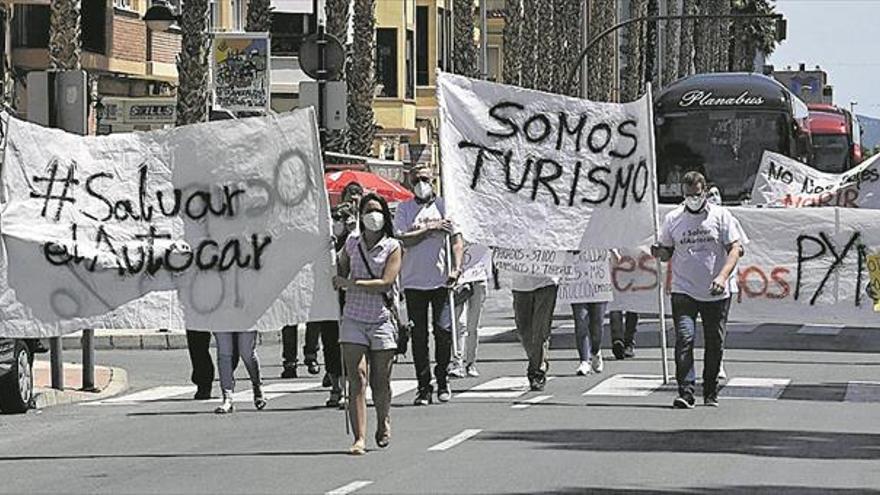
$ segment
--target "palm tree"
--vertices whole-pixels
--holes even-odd
[[[572,81],[568,81],[569,73],[577,62],[583,45],[582,40],[581,26],[583,21],[583,1],[562,0],[564,7],[561,13],[561,21],[564,27],[560,39],[564,41],[564,46],[561,50],[562,56],[559,75],[560,86],[557,92],[573,96],[580,95],[580,71],[577,71],[576,77]]]
[[[375,52],[375,0],[356,0],[354,4],[353,17],[353,37],[351,57],[347,72],[347,79],[349,99],[348,113],[349,129],[349,149],[351,153],[362,155],[371,154],[375,133],[375,125],[372,104],[376,87],[376,81],[374,68]]]
[[[347,42],[348,30],[350,18],[350,0],[326,0],[325,8],[326,18],[326,29],[327,33],[337,38],[343,45],[344,51],[346,55],[346,72],[350,63],[350,46]],[[325,147],[328,151],[343,152],[347,152],[348,148],[347,138],[347,134],[345,130],[337,130],[333,129],[326,132],[325,137]]]
[[[680,45],[678,71],[678,78],[685,77],[693,73],[693,69],[696,49],[695,44],[695,21],[683,21],[681,26],[680,39]],[[695,15],[698,11],[697,0],[683,0],[682,15]]]
[[[505,5],[505,22],[503,30],[503,70],[502,79],[505,84],[516,85],[521,85],[523,38],[523,9],[522,0],[506,0]]]
[[[207,119],[208,101],[208,59],[210,40],[207,33],[208,0],[186,0],[182,6],[181,18],[179,22],[182,33],[181,44],[181,51],[177,61],[178,75],[179,82],[177,100],[177,125],[184,125],[202,122]]]
[[[536,25],[535,37],[537,41],[536,46],[536,56],[535,67],[536,71],[535,88],[544,91],[553,92],[555,83],[554,78],[554,70],[558,54],[554,34],[554,0],[537,0],[536,4],[539,14]]]
[[[607,36],[597,42],[586,56],[588,64],[588,98],[595,101],[614,101],[615,97],[615,44],[614,36]],[[590,10],[590,20],[589,33],[599,33],[616,22],[616,2],[610,1],[591,1],[589,6]]]
[[[713,24],[713,32],[711,35],[711,52],[712,68],[713,72],[723,72],[729,70],[730,29],[730,20],[726,19],[718,19]],[[712,0],[711,12],[720,15],[729,15],[731,12],[731,0]]]
[[[63,70],[77,70],[81,68],[81,0],[52,0],[50,10],[49,62],[50,69]]]
[[[658,58],[658,32],[659,26],[657,22],[647,22],[645,28],[645,44],[644,81],[649,81],[656,86],[659,82],[657,78],[658,73],[656,65]],[[654,16],[658,16],[660,12],[658,0],[647,0],[646,7],[646,15],[650,17]]]
[[[480,70],[478,63],[477,48],[475,42],[474,0],[454,0],[453,68],[455,73],[469,77],[475,78],[480,76]]]
[[[521,61],[521,85],[526,88],[536,88],[538,71],[537,63],[538,59],[538,41],[540,37],[538,22],[541,13],[539,9],[539,3],[543,0],[523,0],[523,16],[524,20],[522,28]]]
[[[272,9],[270,0],[249,0],[247,12],[247,21],[246,30],[253,32],[268,32],[271,28],[271,11]]]
[[[771,54],[776,47],[775,28],[774,22],[769,19],[756,19],[735,22],[731,29],[731,35],[730,66],[732,71],[754,71],[754,61],[757,53]],[[766,0],[733,0],[732,12],[738,14],[772,14],[775,7]]]
[[[645,68],[645,27],[643,22],[638,22],[630,25],[626,28],[626,41],[621,51],[626,61],[626,67],[623,79],[622,97],[623,101],[631,101],[638,98],[643,91]],[[644,16],[647,10],[647,0],[630,0],[629,18],[632,19]]]
[[[682,39],[682,21],[668,21],[665,26],[666,35],[663,48],[664,66],[663,77],[661,83],[664,86],[677,79],[679,71],[680,50]],[[673,16],[679,14],[679,5],[677,1],[672,1],[667,3],[667,14]]]

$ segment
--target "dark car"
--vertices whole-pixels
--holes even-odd
[[[10,338],[0,338],[0,411],[7,414],[26,412],[31,406],[33,398],[33,361],[35,341]]]

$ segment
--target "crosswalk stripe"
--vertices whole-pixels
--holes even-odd
[[[743,398],[752,399],[775,400],[779,398],[787,386],[790,384],[791,380],[782,378],[763,378],[741,377],[735,377],[728,380],[719,393],[719,397],[730,398]]]
[[[514,398],[521,396],[529,391],[529,383],[527,378],[522,376],[515,377],[500,377],[475,386],[462,393],[457,394],[455,398],[464,399]]]
[[[614,375],[586,391],[581,395],[588,396],[615,396],[642,397],[647,396],[661,388],[663,384],[662,376],[656,375]]]
[[[263,386],[264,397],[268,400],[289,394],[303,392],[315,389],[321,386],[321,382],[296,382],[292,383],[275,383]],[[253,391],[250,389],[233,394],[233,401],[253,401]],[[220,402],[219,398],[210,400],[212,402]]]
[[[515,328],[510,326],[483,326],[478,329],[478,333],[479,337],[490,337],[516,330]]]
[[[429,448],[428,451],[445,451],[457,445],[478,434],[483,430],[480,429],[467,429],[452,437]]]
[[[517,403],[511,406],[513,410],[514,409],[525,409],[530,407],[534,405],[552,398],[552,395],[538,395],[540,396],[533,397],[522,402]]]
[[[197,387],[190,385],[188,386],[160,386],[154,387],[130,394],[119,397],[98,401],[83,403],[85,405],[105,405],[109,404],[116,405],[121,405],[144,402],[153,402],[195,392]]]
[[[417,388],[418,384],[418,380],[391,380],[392,398],[404,394]],[[371,388],[368,386],[366,396],[367,401],[371,401],[373,400]]]
[[[738,323],[729,323],[726,327],[726,332],[731,333],[751,333],[755,331],[760,325],[756,324]]]
[[[848,382],[844,401],[849,402],[880,402],[880,382],[864,381],[852,381]]]
[[[818,335],[835,336],[840,334],[845,327],[844,325],[803,325],[797,332],[797,334],[806,335]]]
[[[346,495],[352,493],[373,483],[373,481],[361,480],[359,481],[354,481],[343,486],[327,492],[325,495]]]

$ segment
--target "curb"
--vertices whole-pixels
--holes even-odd
[[[116,333],[112,331],[102,331],[108,333],[94,336],[95,350],[174,350],[187,348],[186,334],[179,332],[161,332],[157,331],[146,333],[131,333],[123,331]],[[281,330],[258,332],[257,345],[272,345],[281,343]],[[62,336],[62,347],[66,350],[77,350],[82,348],[81,341],[81,332]],[[211,347],[216,346],[212,338]]]
[[[40,410],[49,407],[80,402],[86,402],[106,399],[122,393],[129,389],[129,385],[127,371],[121,368],[110,367],[111,375],[110,381],[107,387],[97,393],[74,390],[58,390],[50,388],[36,388],[34,392],[34,409]]]

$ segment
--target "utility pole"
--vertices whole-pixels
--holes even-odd
[[[318,68],[317,72],[318,94],[318,108],[317,108],[320,143],[322,151],[326,140],[326,124],[325,120],[326,94],[327,73],[326,62],[326,48],[328,42],[326,38],[326,13],[325,0],[317,0],[316,5],[316,9],[318,36],[317,42],[318,52]]]
[[[481,79],[486,80],[489,74],[488,67],[488,47],[487,43],[488,39],[487,16],[487,0],[479,0],[480,16],[481,23],[480,26],[480,73]]]
[[[581,18],[581,45],[586,46],[590,40],[590,10],[591,0],[583,0],[581,5],[582,9]],[[588,89],[589,91],[589,60],[585,59],[584,58],[581,69],[581,97],[585,99],[589,98]]]

